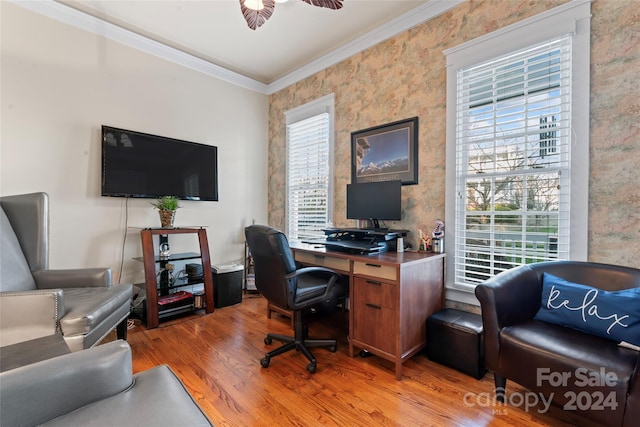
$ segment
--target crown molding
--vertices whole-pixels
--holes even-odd
[[[52,0],[26,1],[10,0],[12,3],[40,14],[128,46],[202,73],[263,94],[267,94],[267,85],[192,55],[153,40],[105,21]]]
[[[267,90],[271,94],[340,62],[352,56],[414,27],[424,22],[436,17],[462,3],[467,0],[432,0],[427,3],[412,10],[363,35],[339,48],[269,84]]]
[[[141,35],[52,0],[27,1],[21,0],[9,0],[14,4],[51,18],[172,62],[241,87],[266,95],[272,94],[286,87],[348,58],[362,51],[439,15],[467,0],[433,0],[402,15],[374,30],[367,33],[335,50],[267,85],[261,82],[150,39]]]

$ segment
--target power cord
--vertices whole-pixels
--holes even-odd
[[[133,329],[137,326],[136,322],[138,321],[132,319],[128,319],[127,322],[127,329],[129,330]]]
[[[121,284],[121,280],[123,273],[124,256],[126,240],[128,227],[128,206],[129,196],[125,197],[125,223],[122,244],[121,256],[120,269],[120,273],[118,279],[118,284]]]

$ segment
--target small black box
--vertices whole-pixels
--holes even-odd
[[[483,329],[481,316],[476,314],[453,309],[446,309],[432,315],[427,321],[427,354],[429,359],[460,371],[477,379],[481,379],[487,371],[484,364]]]
[[[194,280],[198,280],[202,279],[203,270],[201,264],[191,263],[185,265],[185,271],[189,279],[189,280],[193,281]]]
[[[229,265],[225,266],[212,267],[214,295],[214,307],[219,308],[229,306],[242,302],[242,285],[244,270],[243,265]]]

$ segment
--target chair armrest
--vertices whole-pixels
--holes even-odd
[[[59,332],[59,319],[65,315],[63,290],[59,289],[5,292],[0,293],[0,346],[4,346],[54,334]]]
[[[0,409],[3,425],[20,426],[29,426],[38,425],[92,403],[115,395],[131,387],[133,382],[131,352],[129,345],[123,341],[116,341],[85,350],[57,357],[4,372],[0,374]]]
[[[540,277],[528,264],[501,273],[486,281],[476,287],[475,293],[481,303],[484,312],[485,307],[490,311],[496,313],[495,325],[500,328],[528,320],[534,317],[541,305],[542,285]]]
[[[475,287],[475,294],[480,302],[482,310],[483,328],[485,347],[485,357],[488,368],[495,370],[493,363],[497,363],[499,347],[499,333],[502,328],[532,319],[539,309],[541,302],[542,285],[536,272],[528,266],[524,265],[501,273]]]
[[[285,277],[288,279],[295,276],[319,272],[323,273],[332,274],[336,276],[340,276],[340,274],[328,268],[316,266],[311,267],[306,267],[298,269]]]
[[[327,284],[327,288],[324,294],[326,295],[330,295],[334,286],[338,280],[341,276],[340,274],[328,268],[317,266],[313,266],[301,268],[284,276],[290,283],[293,278],[309,274],[313,274],[317,273],[326,274],[329,278]]]
[[[112,283],[112,274],[110,268],[87,268],[83,269],[38,270],[32,273],[39,289],[66,288],[99,287],[110,287]]]
[[[299,269],[286,275],[289,290],[288,295],[288,303],[289,307],[295,310],[313,303],[331,303],[331,299],[336,299],[340,297],[334,289],[341,275],[338,273],[328,268],[316,266],[300,268]],[[306,285],[300,285],[298,279],[305,280],[301,277],[309,275],[319,277],[328,276],[319,280],[323,283],[306,283]],[[326,286],[322,295],[317,295],[315,289]],[[316,296],[312,296],[315,292]]]

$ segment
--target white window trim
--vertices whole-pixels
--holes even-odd
[[[333,216],[334,196],[334,164],[335,130],[334,122],[335,100],[335,96],[333,93],[292,109],[285,112],[285,126],[298,122],[322,113],[329,113],[329,175],[331,178],[329,181],[327,211],[328,218],[332,221]],[[285,199],[285,231],[289,228],[288,220],[289,216],[287,201]],[[288,197],[289,191],[289,183],[287,177],[285,197]]]
[[[588,241],[588,193],[589,171],[589,118],[590,62],[590,0],[575,0],[568,3],[444,51],[447,62],[446,162],[446,171],[445,222],[447,226],[447,233],[445,237],[445,248],[454,248],[456,168],[455,162],[456,150],[456,74],[459,69],[469,66],[569,33],[573,33],[572,77],[573,81],[572,96],[572,125],[571,178],[572,185],[570,221],[571,236],[570,259],[586,261]],[[478,305],[478,302],[473,293],[473,287],[461,287],[454,284],[454,262],[447,262],[447,299]]]

